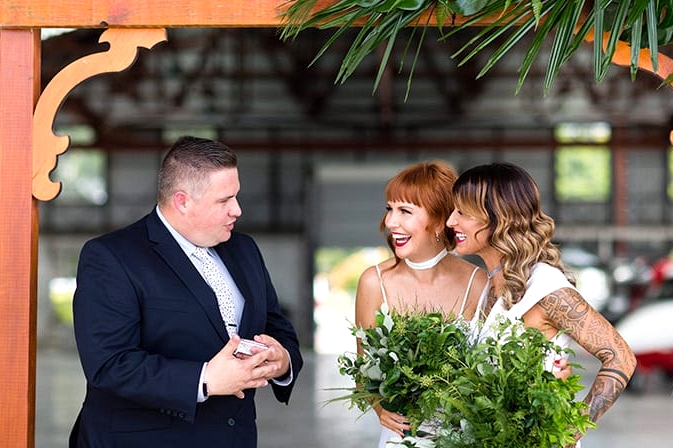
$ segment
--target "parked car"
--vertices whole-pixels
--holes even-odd
[[[652,288],[653,278],[653,269],[645,257],[636,257],[634,258],[620,258],[613,260],[611,264],[612,292],[601,312],[611,323],[615,324],[625,315],[639,307],[642,302],[649,296],[653,294]]]
[[[638,362],[636,371],[629,385],[628,390],[636,392],[642,392],[648,390],[653,374],[661,373],[667,381],[673,383],[673,328],[671,324],[673,320],[673,258],[667,256],[656,261],[651,267],[646,288],[642,298],[632,301],[635,305],[615,326],[629,344],[634,352]]]
[[[658,298],[654,301],[646,302],[638,308],[624,316],[615,326],[617,330],[628,343],[636,356],[638,364],[634,375],[627,389],[633,392],[642,392],[648,389],[649,382],[653,374],[660,372],[673,383],[673,328],[671,324],[673,320],[673,296],[667,299]]]

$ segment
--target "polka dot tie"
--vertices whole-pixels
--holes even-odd
[[[235,305],[233,295],[214,259],[207,248],[200,247],[196,247],[192,255],[201,263],[202,267],[201,273],[216,295],[220,312],[224,321],[227,331],[230,336],[236,333],[236,318]]]

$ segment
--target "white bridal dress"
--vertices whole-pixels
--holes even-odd
[[[378,447],[379,448],[388,448],[388,441],[395,440],[399,441],[400,437],[394,432],[388,428],[382,426]],[[461,307],[457,317],[463,317],[464,310],[474,277],[479,268],[475,268],[471,276],[465,292]],[[388,305],[386,293],[382,280],[380,268],[376,264],[376,269],[378,276],[384,303]],[[479,313],[475,313],[475,315],[469,323],[472,330],[477,329]],[[488,284],[481,295],[477,309],[481,309],[487,293]],[[422,425],[419,429],[428,432],[432,432],[432,427],[426,425]]]
[[[567,279],[562,271],[545,263],[538,263],[531,269],[531,275],[527,282],[526,291],[522,299],[508,310],[504,305],[502,297],[497,300],[483,324],[479,337],[482,340],[493,335],[494,326],[504,317],[512,321],[518,320],[543,298],[555,291],[564,288],[576,289]],[[570,346],[572,338],[566,333],[559,333],[551,340],[554,344],[564,349]],[[545,369],[550,372],[554,371],[554,361],[565,355],[556,353],[549,353],[545,359]]]
[[[538,263],[531,269],[531,275],[527,282],[526,291],[522,299],[508,310],[504,306],[502,298],[498,299],[486,319],[479,335],[482,340],[493,333],[494,327],[503,316],[513,321],[519,319],[544,297],[561,288],[571,288],[577,290],[568,280],[563,272],[556,268],[545,263]],[[559,370],[554,365],[554,360],[568,356],[564,353],[557,353],[553,352],[546,355],[545,362],[545,370],[552,372]],[[568,348],[572,340],[568,333],[558,333],[551,341],[563,349]],[[578,441],[575,448],[580,448],[580,442]]]

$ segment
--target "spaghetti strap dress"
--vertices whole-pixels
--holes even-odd
[[[394,440],[399,440],[399,436],[389,428],[381,426],[381,431],[378,448],[386,448],[389,441]],[[470,277],[459,312],[456,316],[462,317],[474,278],[479,269],[478,267],[475,267]],[[378,277],[384,304],[388,305],[387,297],[384,285],[383,284],[381,272],[379,265],[375,266]],[[469,328],[473,333],[479,330],[479,312],[475,312],[474,316],[469,323]],[[477,310],[482,310],[487,294],[487,288],[485,288],[481,295],[478,303]],[[431,432],[433,428],[421,426],[419,429]]]

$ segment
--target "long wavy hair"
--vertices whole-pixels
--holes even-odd
[[[423,208],[427,211],[431,227],[442,223],[444,231],[438,235],[447,250],[454,250],[456,243],[454,229],[448,228],[445,224],[454,208],[454,203],[452,193],[452,188],[457,178],[457,172],[447,163],[440,160],[434,160],[420,163],[409,166],[389,180],[385,189],[385,197],[387,202],[407,202]],[[384,213],[380,223],[380,231],[386,235],[386,241],[391,251],[395,254],[393,237],[388,233],[385,225],[386,213]],[[400,258],[395,256],[398,263]]]
[[[526,283],[535,264],[543,262],[560,269],[574,285],[574,279],[561,260],[561,252],[552,242],[555,225],[553,219],[541,210],[539,188],[529,173],[514,164],[508,163],[494,163],[474,167],[461,174],[453,186],[454,199],[458,208],[464,213],[482,221],[484,225],[483,231],[491,232],[487,242],[501,254],[502,271],[505,281],[503,294],[505,306],[509,309],[522,298],[526,290]]]

